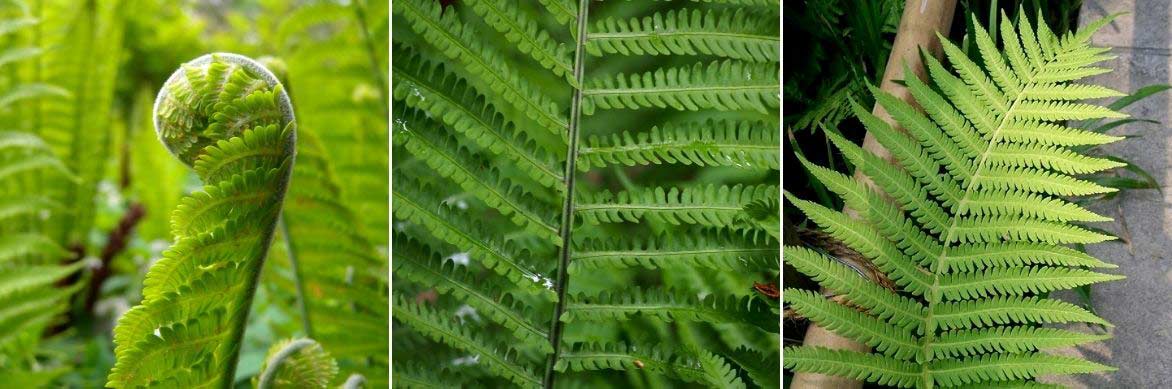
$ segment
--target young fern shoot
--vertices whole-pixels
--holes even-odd
[[[863,281],[838,261],[812,249],[792,247],[785,249],[785,262],[846,299],[843,304],[803,290],[786,290],[784,299],[795,311],[827,329],[873,347],[873,354],[804,346],[785,349],[784,367],[798,371],[844,376],[897,387],[1031,387],[1040,375],[1092,373],[1112,368],[1081,359],[1048,354],[1040,351],[1101,340],[1108,336],[1044,327],[1040,324],[1076,322],[1107,323],[1079,306],[1045,297],[1048,292],[1123,278],[1090,270],[1114,267],[1064,245],[1098,243],[1112,238],[1075,223],[1109,220],[1074,203],[1070,198],[1114,191],[1077,176],[1119,167],[1116,161],[1079,154],[1076,147],[1113,141],[1099,134],[1063,127],[1063,121],[1125,116],[1105,107],[1072,101],[1122,95],[1106,88],[1072,82],[1110,70],[1091,66],[1110,57],[1087,43],[1091,34],[1111,19],[1098,20],[1077,33],[1058,37],[1040,20],[1035,30],[1022,15],[1016,23],[1003,15],[999,33],[1004,45],[1000,50],[979,23],[972,24],[983,67],[975,63],[959,47],[941,37],[951,71],[931,56],[925,56],[930,79],[927,83],[905,70],[905,84],[925,113],[883,91],[872,89],[877,101],[908,133],[901,133],[855,103],[854,110],[867,129],[897,160],[890,163],[833,133],[827,133],[844,156],[876,184],[874,190],[855,179],[802,160],[808,170],[861,215],[857,219],[787,194],[786,198],[828,233],[873,261],[900,289],[894,292]],[[1065,135],[1059,145],[1054,135]]]
[[[193,167],[206,187],[184,198],[171,217],[171,231],[176,241],[150,269],[143,285],[143,301],[121,317],[114,333],[116,362],[108,378],[110,387],[166,386],[171,387],[231,387],[249,309],[259,276],[280,215],[295,156],[296,127],[291,102],[275,76],[256,61],[234,54],[207,54],[180,67],[163,86],[155,103],[155,127],[161,141],[182,162]]]

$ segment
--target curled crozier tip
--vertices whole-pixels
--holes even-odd
[[[191,166],[205,147],[240,135],[246,130],[263,126],[276,125],[282,128],[295,125],[295,118],[290,98],[276,75],[262,64],[245,56],[229,53],[213,53],[201,56],[182,65],[168,79],[159,92],[154,105],[153,120],[158,137],[168,150],[184,163]]]

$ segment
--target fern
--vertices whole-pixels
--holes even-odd
[[[4,86],[0,88],[0,105],[4,106],[3,119],[7,129],[0,132],[0,374],[8,385],[36,387],[49,386],[66,371],[50,362],[37,360],[43,352],[42,334],[59,322],[69,306],[69,301],[82,284],[73,281],[89,263],[85,261],[62,263],[76,254],[66,248],[69,243],[57,234],[57,219],[73,206],[57,195],[55,184],[75,186],[82,180],[54,151],[54,145],[27,128],[28,117],[14,108],[64,96],[69,93],[58,86],[19,77],[16,69],[42,59],[45,51],[37,45],[23,46],[16,36],[40,28],[40,22],[17,4],[0,5],[0,36],[13,43],[0,52],[0,64],[7,72],[0,78]]]
[[[34,187],[20,184],[41,175],[69,178],[74,177],[41,139],[29,134],[16,132],[0,132],[0,182],[4,188],[0,195],[0,220],[5,224],[0,237],[0,351],[0,358],[10,361],[0,368],[0,375],[18,377],[17,381],[28,379],[30,384],[45,379],[44,386],[59,372],[38,369],[35,365],[27,366],[19,361],[30,359],[43,330],[57,320],[57,316],[64,312],[70,297],[76,289],[72,286],[58,287],[60,283],[87,264],[79,261],[68,265],[59,265],[60,259],[69,256],[69,252],[46,234],[42,225],[48,213],[59,207]]]
[[[292,167],[296,135],[292,107],[282,87],[270,72],[250,59],[232,54],[215,54],[199,58],[179,68],[159,93],[156,105],[156,128],[164,145],[184,163],[193,166],[207,187],[183,199],[171,218],[175,244],[150,270],[144,283],[142,303],[124,314],[114,332],[117,362],[109,375],[109,387],[128,387],[175,384],[183,386],[208,385],[228,385],[233,378],[245,322],[257,280],[277,224]]]
[[[775,1],[709,1],[680,4],[688,8],[652,10],[646,3],[622,5],[647,16],[588,16],[599,7],[584,1],[544,0],[534,3],[480,0],[445,6],[435,0],[403,0],[392,4],[398,27],[393,45],[392,90],[394,265],[393,338],[397,341],[393,376],[410,386],[540,386],[671,385],[676,380],[720,387],[775,387],[777,371],[761,362],[778,359],[778,303],[753,292],[753,282],[775,278],[779,272],[779,189],[774,185],[781,163],[775,119],[780,104],[777,68],[780,55]],[[738,177],[690,184],[674,177],[683,171]],[[402,359],[422,348],[447,351],[435,361]],[[666,121],[647,123],[634,110],[662,111]],[[675,343],[678,347],[649,348],[624,342],[637,337],[648,344]],[[672,178],[642,182],[627,177],[641,172]],[[591,371],[623,370],[629,382]],[[658,68],[625,69],[639,60]],[[638,273],[652,285],[632,285]],[[471,367],[451,362],[472,359]]]
[[[1090,269],[1115,267],[1063,245],[1096,243],[1114,238],[1074,223],[1110,220],[1074,204],[1072,197],[1113,191],[1076,176],[1122,166],[1113,160],[1082,155],[1069,146],[1108,143],[1119,139],[1063,127],[1059,121],[1123,116],[1108,108],[1070,101],[1121,95],[1105,88],[1071,83],[1102,70],[1088,66],[1103,59],[1087,43],[1092,30],[1057,37],[1041,21],[1035,30],[1023,16],[1015,22],[1003,16],[1000,33],[1005,45],[999,50],[979,23],[971,24],[983,67],[941,36],[951,69],[926,55],[930,83],[911,76],[904,81],[924,113],[882,91],[872,88],[876,100],[906,130],[904,135],[855,104],[854,111],[869,131],[895,157],[892,164],[836,136],[830,136],[846,158],[877,185],[872,189],[861,182],[801,160],[807,169],[851,208],[860,211],[858,220],[790,195],[787,199],[833,236],[872,260],[900,289],[892,292],[863,281],[841,264],[815,251],[787,247],[784,261],[844,297],[848,305],[802,290],[786,290],[785,301],[796,311],[829,330],[873,347],[871,354],[808,347],[786,348],[785,367],[798,371],[835,375],[901,387],[961,386],[1029,386],[1039,375],[1091,373],[1112,368],[1080,359],[1049,355],[1039,350],[1095,342],[1107,336],[1036,326],[1047,323],[1081,322],[1107,324],[1078,306],[1043,297],[1049,292],[1123,278]]]
[[[261,369],[262,373],[256,379],[256,388],[326,388],[338,372],[337,362],[314,340],[304,339],[288,339],[272,345]]]
[[[348,3],[320,2],[305,6],[276,3],[266,4],[265,13],[272,16],[276,36],[265,39],[279,45],[282,59],[275,67],[288,70],[278,74],[295,104],[298,115],[297,159],[279,227],[287,258],[277,258],[262,279],[277,295],[295,297],[294,303],[282,306],[293,317],[300,318],[301,326],[292,332],[289,328],[273,328],[281,336],[308,337],[320,343],[322,348],[337,360],[338,369],[369,387],[388,387],[389,307],[387,270],[387,131],[384,99],[389,98],[385,81],[386,53],[379,50],[387,39],[378,35],[386,30],[387,12],[386,3],[357,1]],[[343,373],[327,383],[332,386],[344,385],[351,380]]]

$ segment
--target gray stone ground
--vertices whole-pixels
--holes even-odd
[[[1130,244],[1117,243],[1101,244],[1089,249],[1097,257],[1120,266],[1115,272],[1126,275],[1128,279],[1095,286],[1093,290],[1093,301],[1098,313],[1117,326],[1109,331],[1114,337],[1102,343],[1059,351],[1064,354],[1081,356],[1117,367],[1118,371],[1112,373],[1053,378],[1048,381],[1081,388],[1172,388],[1172,187],[1172,156],[1169,152],[1172,147],[1172,101],[1166,91],[1125,109],[1130,115],[1162,121],[1159,125],[1133,125],[1117,128],[1114,133],[1140,136],[1111,145],[1109,151],[1141,166],[1160,181],[1164,194],[1152,190],[1127,193],[1117,200],[1099,205],[1098,211],[1117,220],[1104,228],[1130,235]],[[1096,46],[1110,46],[1118,57],[1105,65],[1116,69],[1112,73],[1096,77],[1093,82],[1127,92],[1154,83],[1168,84],[1172,76],[1172,0],[1086,0],[1080,14],[1080,25],[1117,12],[1128,12],[1093,37]],[[1073,295],[1067,294],[1064,298],[1074,301]]]

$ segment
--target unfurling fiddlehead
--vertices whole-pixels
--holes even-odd
[[[143,285],[143,301],[120,318],[115,334],[117,362],[109,377],[109,387],[136,387],[162,385],[172,387],[231,387],[247,315],[268,248],[273,236],[292,169],[295,152],[295,122],[289,97],[272,73],[251,59],[233,54],[209,54],[185,64],[171,76],[158,95],[154,109],[156,130],[162,143],[185,164],[192,166],[206,187],[183,199],[170,220],[175,243],[150,269]]]

